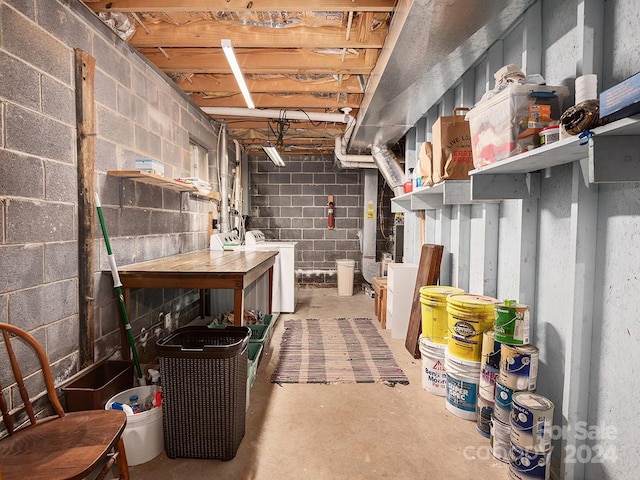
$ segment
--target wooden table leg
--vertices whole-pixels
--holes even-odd
[[[268,313],[271,314],[273,313],[273,304],[272,300],[273,294],[273,279],[274,275],[273,266],[269,268],[268,273]]]
[[[199,303],[200,317],[204,319],[206,315],[206,290],[204,289],[199,289]]]
[[[239,326],[243,326],[244,307],[243,303],[244,299],[244,288],[235,288],[234,291],[234,325]]]

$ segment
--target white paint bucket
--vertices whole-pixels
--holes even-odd
[[[422,385],[424,389],[433,394],[440,396],[445,396],[447,379],[445,364],[445,355],[446,345],[432,342],[422,336],[419,340],[419,344],[422,360]]]
[[[125,446],[128,466],[134,466],[148,462],[160,454],[164,448],[162,405],[133,415],[127,415],[127,423],[122,436]],[[158,387],[152,385],[132,388],[118,394],[107,401],[104,409],[109,409],[113,402],[128,404],[131,395],[137,395],[142,404],[149,395],[155,392]]]
[[[493,416],[491,420],[490,429],[490,446],[493,456],[497,459],[505,463],[509,463],[510,443],[510,436],[511,430],[510,425],[502,422]]]
[[[511,441],[519,447],[534,452],[544,452],[549,450],[551,446],[551,439],[553,420],[554,405],[550,400],[543,396],[535,393],[523,391],[524,392],[515,392],[512,397],[512,408],[510,417],[511,433]]]
[[[529,345],[510,345],[502,343],[501,348],[501,354],[499,382],[515,391],[532,391],[536,389],[537,380],[539,351],[535,346]]]
[[[446,407],[449,412],[463,419],[475,421],[477,417],[476,416],[477,396],[480,377],[480,362],[466,361],[458,358],[450,354],[448,348],[445,353],[445,366],[447,378],[446,387]]]
[[[509,478],[512,480],[549,480],[550,476],[551,451],[539,452],[531,452],[511,443],[509,457]]]

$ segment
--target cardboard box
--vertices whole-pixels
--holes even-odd
[[[135,159],[135,166],[136,170],[156,174],[154,175],[164,176],[164,164],[156,160],[152,159]]]
[[[478,168],[520,153],[518,146],[519,136],[528,129],[529,106],[535,104],[542,104],[551,105],[551,120],[558,120],[562,114],[563,102],[569,94],[568,88],[564,86],[554,86],[523,84],[512,84],[491,98],[480,103],[468,112],[466,117],[469,121],[474,168]]]
[[[630,116],[640,112],[640,73],[637,73],[620,83],[602,92],[599,98],[600,118],[622,118]]]

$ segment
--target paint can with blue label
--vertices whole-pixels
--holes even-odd
[[[502,343],[501,350],[500,370],[498,380],[504,385],[515,391],[532,391],[536,389],[538,368],[539,351],[535,346],[529,345],[510,345]]]
[[[552,402],[544,396],[531,392],[522,391],[516,392],[512,395],[512,405],[510,417],[511,433],[511,441],[519,447],[529,451],[538,452],[548,451],[551,446],[551,440],[553,421],[554,406]]]
[[[509,463],[509,457],[511,444],[510,441],[510,434],[511,430],[510,425],[502,422],[494,416],[491,418],[490,431],[490,448],[493,456],[497,459],[505,463]]]
[[[528,306],[519,304],[514,300],[506,300],[501,304],[496,305],[495,310],[495,318],[494,327],[496,340],[502,343],[517,345],[527,345],[530,341],[530,318]]]
[[[509,454],[509,478],[512,480],[549,480],[550,474],[551,451],[537,452],[532,452],[522,448],[512,442],[511,443]]]
[[[507,386],[503,385],[499,380],[495,383],[496,389],[496,394],[494,404],[494,417],[503,423],[510,425],[510,417],[512,400],[513,390]]]
[[[475,421],[480,371],[480,362],[465,361],[454,356],[447,349],[445,353],[445,366],[447,378],[446,389],[446,407],[449,412],[463,419]]]

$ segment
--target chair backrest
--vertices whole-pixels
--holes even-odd
[[[36,418],[31,399],[26,387],[22,370],[18,361],[18,355],[16,351],[19,342],[29,347],[38,360],[44,379],[49,400],[58,417],[64,417],[64,411],[56,393],[48,358],[40,343],[31,335],[18,327],[4,323],[0,323],[4,344],[11,367],[14,382],[6,385],[0,384],[0,407],[5,425],[9,434],[13,434],[16,430],[12,414],[13,407],[11,390],[17,388],[31,425],[36,424]],[[7,403],[5,396],[5,388],[9,395],[9,403]],[[27,372],[27,376],[32,374],[34,372]],[[22,352],[18,349],[21,356]]]

